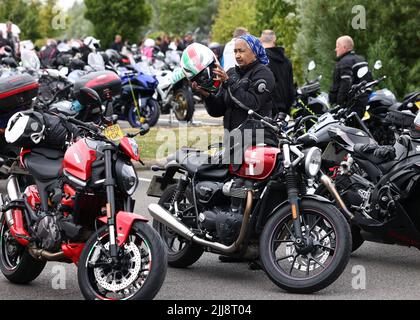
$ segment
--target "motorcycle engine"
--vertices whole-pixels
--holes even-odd
[[[45,214],[39,221],[36,227],[36,234],[41,243],[43,249],[52,252],[58,251],[60,249],[61,241],[61,234],[56,219],[56,217],[48,214]]]
[[[200,204],[208,208],[199,214],[199,227],[208,232],[218,239],[218,241],[226,245],[231,245],[238,237],[243,219],[244,206],[247,195],[247,189],[242,185],[241,179],[230,181],[226,183],[206,182],[199,183],[196,187],[197,195]]]

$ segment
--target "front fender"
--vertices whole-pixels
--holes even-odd
[[[314,200],[326,203],[327,204],[331,204],[332,206],[332,202],[329,200],[321,196],[314,194],[310,195],[305,195],[301,197],[301,204],[306,200]],[[287,206],[290,205],[290,202],[287,198],[287,200],[281,203],[281,204],[274,208],[272,212],[268,215],[266,220],[270,219],[272,216],[282,208]]]
[[[130,233],[132,226],[135,221],[140,221],[146,223],[150,220],[141,215],[129,212],[119,211],[116,215],[116,223],[117,239],[117,243],[120,247],[125,243]],[[104,216],[97,219],[106,225],[108,221],[107,216]]]

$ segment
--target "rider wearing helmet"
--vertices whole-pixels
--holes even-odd
[[[231,131],[248,120],[248,112],[238,106],[230,96],[228,89],[232,93],[233,97],[263,116],[271,117],[273,106],[271,95],[275,84],[274,76],[267,66],[268,59],[259,39],[251,35],[243,35],[235,40],[235,56],[238,66],[230,69],[226,73],[220,65],[212,51],[207,47],[197,44],[192,44],[184,51],[181,64],[187,77],[192,83],[192,88],[205,97],[205,106],[209,114],[214,117],[224,116],[224,128]]]

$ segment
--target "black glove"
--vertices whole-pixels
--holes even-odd
[[[378,146],[375,150],[374,152],[374,156],[378,158],[382,159],[385,161],[390,161],[394,159],[395,159],[396,155],[395,150],[393,146]]]

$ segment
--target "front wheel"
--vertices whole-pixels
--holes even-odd
[[[178,106],[175,110],[175,115],[178,121],[184,121],[188,122],[192,120],[195,108],[195,104],[192,92],[189,88],[185,86],[175,91],[174,96],[174,100]]]
[[[78,266],[78,280],[80,288],[84,297],[90,300],[96,299],[107,300],[148,300],[153,299],[161,287],[166,276],[167,266],[166,250],[156,231],[146,223],[139,222],[135,222],[125,244],[119,248],[117,264],[109,261],[109,234],[107,225],[103,227],[93,234],[86,244],[81,255]]]
[[[351,250],[351,235],[349,225],[339,211],[334,206],[314,200],[304,200],[301,205],[301,221],[303,238],[300,244],[294,232],[291,207],[287,206],[281,208],[269,220],[265,226],[260,239],[260,256],[265,270],[269,278],[278,286],[290,292],[297,293],[312,293],[324,289],[336,280],[341,274],[349,261]]]
[[[155,126],[159,119],[160,115],[160,108],[159,104],[156,100],[151,98],[152,99],[148,99],[147,104],[144,106],[140,107],[140,115],[134,104],[129,108],[128,112],[127,119],[131,126],[131,127],[136,128],[141,127],[146,122],[150,127]]]

